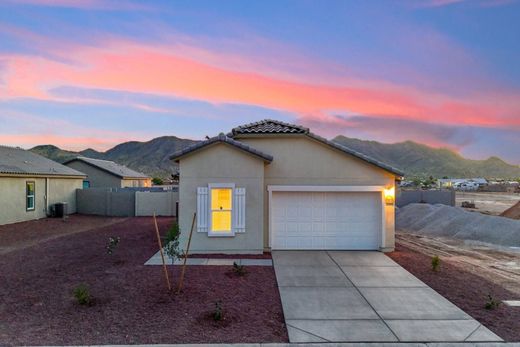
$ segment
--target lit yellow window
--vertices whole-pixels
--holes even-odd
[[[232,197],[232,189],[228,188],[212,188],[211,191],[211,231],[214,232],[224,232],[222,233],[231,232],[231,223]]]

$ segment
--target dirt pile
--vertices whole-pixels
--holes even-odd
[[[502,213],[501,216],[513,219],[516,219],[520,220],[520,200],[517,204],[513,205],[513,206]]]
[[[398,210],[396,221],[396,227],[399,231],[434,236],[446,236],[466,240],[471,240],[489,243],[507,247],[520,247],[520,220],[513,220],[508,218],[486,215],[475,212],[468,212],[461,208],[438,204],[437,205],[421,204],[410,204]]]

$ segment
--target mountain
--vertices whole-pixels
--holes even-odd
[[[99,152],[90,148],[79,152],[75,152],[64,150],[52,145],[42,145],[29,149],[33,152],[48,158],[62,163],[79,155],[94,158],[114,161],[130,168],[144,173],[153,177],[168,178],[176,169],[176,165],[169,160],[169,156],[179,150],[198,141],[183,139],[173,136],[165,136],[153,139],[147,142],[143,142],[131,141],[120,144],[105,152]]]
[[[520,177],[520,166],[511,165],[496,157],[491,157],[485,160],[473,160],[464,158],[460,155],[453,151],[445,148],[434,148],[421,144],[410,141],[392,144],[386,144],[374,141],[368,141],[345,137],[340,135],[332,140],[336,142],[378,160],[403,170],[407,176],[433,176],[440,179],[444,176],[462,178],[480,177],[497,178],[516,178]]]
[[[520,167],[511,165],[496,157],[492,157],[485,160],[473,160],[467,159],[448,149],[437,149],[410,141],[392,144],[386,144],[373,141],[366,141],[337,135],[333,140],[352,149],[403,170],[407,176],[433,176],[439,178],[444,176],[465,178],[476,177],[516,178],[520,177]],[[172,136],[166,136],[153,139],[147,142],[130,141],[120,144],[105,152],[99,152],[91,148],[78,152],[66,151],[52,145],[35,146],[31,151],[56,161],[63,162],[79,155],[100,159],[111,160],[154,177],[168,178],[176,169],[176,165],[168,159],[170,155],[180,149],[197,142]]]

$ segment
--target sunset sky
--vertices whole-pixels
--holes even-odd
[[[387,142],[412,140],[438,147],[449,147],[470,158],[479,159],[497,155],[514,164],[520,164],[520,1],[501,0],[259,1],[150,1],[134,2],[122,0],[0,0],[0,143],[27,148],[40,144],[53,144],[65,149],[80,150],[88,147],[105,150],[123,141],[134,140],[146,141],[158,136],[168,135],[196,139],[228,131],[234,126],[267,118],[302,124],[328,139],[340,135]]]

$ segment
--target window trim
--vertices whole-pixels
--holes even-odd
[[[208,236],[213,237],[235,237],[235,228],[233,216],[235,207],[234,204],[234,197],[235,183],[209,183],[208,186],[208,215],[209,213],[208,220]],[[223,231],[215,232],[212,231],[212,211],[211,207],[212,195],[212,190],[220,188],[226,188],[231,190],[231,197],[232,201],[231,208],[231,230],[228,232],[221,232]]]
[[[35,211],[36,199],[35,201],[36,193],[36,186],[35,181],[26,181],[25,193],[26,207],[26,211]],[[33,186],[33,194],[29,196],[29,192],[28,188],[29,184],[32,184]],[[31,196],[32,198],[32,203],[33,201],[32,207],[29,207],[28,200]]]

